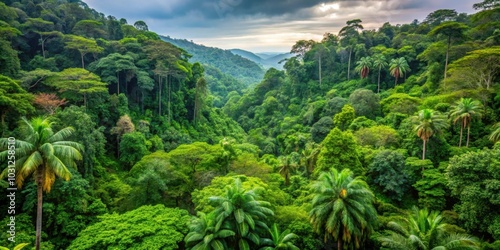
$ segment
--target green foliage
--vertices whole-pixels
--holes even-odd
[[[444,174],[438,169],[424,169],[422,172],[422,178],[413,185],[418,192],[419,198],[419,206],[431,210],[440,211],[444,209],[446,204],[446,195],[448,192],[447,184],[448,184]]]
[[[409,191],[410,187],[408,173],[405,169],[405,160],[404,156],[401,152],[388,150],[384,150],[377,153],[374,157],[372,163],[371,163],[367,172],[368,178],[368,183],[372,186],[379,188],[381,192],[394,201],[401,201],[403,196]]]
[[[312,127],[311,128],[311,137],[314,142],[318,143],[322,142],[329,133],[334,126],[333,118],[329,117],[322,117],[318,122],[314,123]]]
[[[93,176],[94,169],[97,159],[104,155],[105,151],[104,147],[106,142],[106,139],[103,133],[104,127],[97,127],[97,125],[88,114],[87,115],[82,107],[71,106],[58,113],[55,116],[61,121],[55,124],[59,128],[67,127],[69,126],[75,128],[75,131],[73,135],[76,141],[83,145],[85,149],[82,153],[83,159],[83,167],[79,167],[80,173],[86,178]]]
[[[149,153],[146,143],[146,139],[142,133],[138,132],[128,133],[123,135],[120,141],[120,160],[124,163],[129,166],[133,166],[137,162],[145,155]]]
[[[386,148],[397,147],[399,143],[399,136],[396,130],[388,126],[380,125],[382,126],[375,126],[367,128],[362,128],[355,132],[354,134],[356,138],[358,143],[363,146],[372,146],[376,148],[384,147]]]
[[[189,232],[185,238],[186,243],[189,249],[227,249],[227,245],[225,239],[232,236],[235,236],[235,232],[231,230],[227,229],[222,229],[216,225],[215,214],[213,213],[206,215],[202,212],[198,213],[198,218],[194,218],[189,225]]]
[[[137,209],[121,214],[108,214],[100,216],[100,221],[88,227],[80,233],[78,237],[71,244],[68,249],[166,249],[176,249],[178,245],[183,239],[188,230],[189,217],[187,211],[176,208],[167,208],[162,205],[154,206],[143,206]]]
[[[34,109],[31,103],[33,96],[20,87],[15,81],[6,76],[0,75],[0,107],[1,111],[0,113],[1,117],[2,127],[6,126],[5,121],[7,115],[26,115],[27,113],[34,112]]]
[[[82,231],[89,225],[98,221],[97,216],[107,212],[106,207],[100,199],[93,197],[89,182],[83,178],[79,173],[72,171],[72,179],[69,181],[56,180],[53,187],[53,191],[44,196],[43,212],[44,212],[43,218],[45,222],[43,226],[44,231],[48,234],[48,240],[57,248],[67,248],[70,244],[78,235]],[[26,198],[26,202],[23,208],[29,211],[33,211],[33,205],[36,204],[36,191],[34,186],[26,191],[31,191]]]
[[[339,171],[347,168],[352,170],[356,175],[360,175],[364,172],[362,168],[356,148],[356,143],[353,136],[350,132],[342,132],[337,128],[333,128],[323,142],[318,158],[317,165],[313,172],[320,173],[324,171],[328,172],[333,168]]]
[[[51,77],[47,80],[47,84],[54,87],[60,91],[66,94],[68,99],[76,101],[81,100],[79,97],[75,97],[75,94],[83,96],[84,105],[86,105],[87,100],[87,96],[98,93],[103,93],[107,92],[106,83],[101,82],[101,79],[95,74],[84,69],[76,68],[69,68],[64,70],[56,75]]]
[[[209,201],[208,197],[213,196],[220,196],[224,194],[224,188],[234,183],[236,179],[240,179],[244,190],[254,190],[254,191],[259,199],[268,202],[274,206],[283,205],[288,201],[288,195],[284,192],[274,183],[267,184],[260,179],[255,177],[248,177],[240,175],[235,176],[217,177],[213,179],[210,185],[200,190],[195,190],[192,194],[192,200],[196,207],[197,211],[208,213],[214,210],[214,208]]]
[[[355,111],[353,107],[347,104],[342,108],[342,111],[334,116],[333,122],[334,126],[338,128],[343,131],[347,130],[352,122],[356,117]]]
[[[451,85],[451,89],[470,88],[484,88],[488,89],[492,87],[495,82],[495,77],[498,73],[500,69],[499,65],[500,51],[500,47],[497,47],[475,50],[471,52],[466,56],[452,63],[449,70],[450,76],[448,85]],[[470,68],[474,68],[474,70],[470,70]]]
[[[408,94],[400,93],[395,93],[386,98],[382,99],[381,104],[383,112],[387,114],[391,112],[395,112],[410,115],[414,114],[418,109],[418,107],[421,101],[417,98],[409,96]]]
[[[446,171],[446,175],[448,179],[448,183],[451,193],[455,197],[460,201],[455,205],[455,209],[459,214],[459,218],[463,223],[465,229],[472,232],[476,232],[498,240],[500,236],[498,222],[500,207],[498,196],[500,185],[499,169],[500,150],[498,149],[486,149],[476,152],[471,152],[453,157],[450,160],[449,166]]]
[[[294,245],[293,241],[299,238],[296,234],[290,232],[290,230],[288,229],[282,232],[281,232],[276,224],[273,224],[269,231],[271,238],[272,241],[269,241],[269,242],[271,246],[269,246],[261,248],[263,250],[276,250],[280,249],[287,250],[296,250],[300,249],[298,247]],[[265,244],[268,242],[264,243]]]
[[[368,118],[373,119],[380,115],[380,101],[379,96],[374,93],[370,90],[362,89],[356,89],[349,97],[349,101],[352,106],[355,110],[356,116],[364,116]]]

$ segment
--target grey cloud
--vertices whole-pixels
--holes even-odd
[[[177,38],[184,38],[209,45],[225,48],[239,47],[245,49],[261,47],[283,47],[282,51],[288,50],[297,39],[320,39],[325,32],[337,33],[347,20],[361,18],[366,29],[375,29],[385,22],[393,24],[410,22],[414,19],[422,20],[432,11],[443,8],[456,9],[460,12],[472,12],[471,5],[479,0],[462,0],[458,1],[440,0],[310,0],[152,0],[128,1],[125,5],[123,0],[84,0],[91,7],[108,15],[112,15],[118,18],[124,17],[131,23],[137,20],[144,20],[148,25],[150,29],[160,34],[167,35]],[[318,8],[322,3],[329,4],[335,3],[340,7],[326,10]],[[253,37],[257,37],[262,40],[269,39],[260,43]],[[286,36],[288,40],[281,41]]]

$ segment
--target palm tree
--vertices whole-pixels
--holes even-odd
[[[292,240],[298,238],[298,236],[292,233],[290,233],[290,230],[286,230],[283,232],[281,234],[276,224],[274,223],[271,229],[269,230],[272,240],[266,240],[265,239],[264,244],[268,244],[272,246],[269,246],[263,247],[259,250],[299,250],[299,248],[293,244]]]
[[[490,136],[489,139],[495,143],[499,141],[500,141],[500,122],[498,123],[496,123],[493,127],[494,130]]]
[[[190,231],[185,238],[186,243],[189,248],[187,249],[196,250],[223,250],[228,248],[224,239],[235,235],[234,231],[230,230],[217,228],[215,224],[214,214],[205,215],[204,213],[198,212],[198,218],[196,218],[190,223],[189,227]]]
[[[310,220],[316,232],[324,235],[325,242],[329,237],[333,237],[337,242],[338,249],[343,249],[343,243],[351,244],[355,248],[360,248],[364,240],[367,239],[372,230],[377,218],[376,212],[373,206],[374,196],[365,181],[359,177],[353,178],[352,172],[348,169],[344,169],[339,173],[334,167],[331,171],[322,173],[317,182],[313,184],[312,189],[314,196],[312,203],[312,209],[309,214]]]
[[[242,188],[241,180],[237,178],[234,185],[226,186],[226,191],[223,196],[213,197],[209,198],[211,205],[216,208],[213,212],[215,217],[215,229],[232,230],[236,234],[225,242],[229,248],[238,249],[254,249],[260,245],[261,238],[255,231],[262,230],[269,230],[265,222],[269,216],[273,216],[275,214],[267,207],[271,204],[268,202],[257,200],[257,196],[254,190],[247,191]]]
[[[426,149],[426,145],[430,137],[435,134],[440,132],[447,127],[446,117],[442,115],[437,111],[429,109],[424,109],[420,111],[418,116],[412,117],[418,121],[418,123],[415,127],[415,131],[417,132],[417,136],[423,140],[423,148],[422,159],[425,160]]]
[[[392,59],[390,63],[390,74],[395,77],[395,85],[396,87],[399,77],[406,74],[410,69],[410,68],[405,58],[403,57],[401,57],[397,59]]]
[[[470,125],[473,118],[477,117],[481,117],[482,114],[481,109],[481,105],[479,101],[473,100],[470,98],[462,98],[456,102],[456,105],[452,108],[450,116],[453,120],[454,124],[460,121],[460,136],[459,147],[461,147],[463,130],[467,126],[467,137],[466,148],[469,144],[470,130]]]
[[[430,212],[426,209],[420,210],[414,206],[411,213],[408,217],[397,220],[390,221],[387,225],[390,230],[387,235],[377,237],[385,249],[417,250],[438,249],[445,249],[450,250],[454,249],[467,250],[479,249],[477,240],[468,235],[447,232],[446,230],[450,225],[443,223],[441,215],[436,211]]]
[[[15,163],[16,173],[16,183],[19,189],[22,187],[27,177],[33,174],[37,187],[37,208],[36,231],[36,250],[40,249],[41,235],[42,213],[43,191],[50,192],[52,186],[57,176],[68,181],[72,175],[66,166],[76,167],[75,160],[81,160],[82,156],[80,152],[84,149],[81,144],[70,141],[64,141],[71,135],[74,130],[70,127],[64,128],[55,133],[52,130],[53,123],[49,122],[48,119],[34,118],[30,122],[23,118],[24,125],[23,129],[24,140],[15,140],[16,152],[16,159]],[[0,148],[7,148],[8,142],[7,137],[0,139]],[[5,150],[0,153],[0,161],[5,160],[9,150]],[[2,175],[7,173],[5,169]]]
[[[376,93],[380,93],[380,83],[381,69],[387,67],[388,65],[388,64],[384,55],[380,54],[378,54],[373,57],[373,67],[379,68],[378,69],[378,92]]]
[[[362,57],[357,63],[357,65],[355,69],[357,71],[360,73],[361,78],[365,78],[368,76],[370,69],[372,66],[372,59],[369,57]]]
[[[295,162],[294,163],[291,156],[283,156],[281,157],[280,158],[280,163],[279,168],[280,166],[279,172],[285,179],[285,185],[288,186],[290,181],[290,177],[293,172],[295,171],[298,166]]]
[[[307,143],[305,148],[301,152],[301,161],[300,159],[301,164],[305,167],[305,171],[308,177],[312,173],[316,164],[320,150],[320,148],[316,143],[312,142],[313,143]]]

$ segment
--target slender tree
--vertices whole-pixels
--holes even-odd
[[[477,117],[481,117],[482,113],[481,106],[480,102],[476,100],[472,100],[471,98],[461,98],[452,108],[450,116],[454,123],[460,122],[460,136],[459,147],[461,147],[463,130],[467,126],[467,138],[466,147],[469,147],[470,127],[473,119]]]
[[[354,178],[350,169],[345,169],[340,172],[333,168],[331,171],[323,173],[319,178],[317,182],[313,184],[312,190],[314,197],[312,201],[312,208],[309,214],[310,220],[316,232],[324,235],[325,242],[330,236],[337,241],[337,249],[343,249],[344,244],[349,244],[358,250],[362,245],[364,240],[367,240],[377,220],[377,215],[373,206],[374,196],[365,181],[358,177]]]
[[[84,57],[86,54],[90,53],[94,53],[96,54],[101,52],[105,49],[99,46],[98,46],[95,40],[90,39],[79,36],[73,35],[66,35],[65,37],[66,43],[65,41],[66,45],[65,48],[70,49],[78,50],[80,52],[81,58],[82,68],[85,68]]]
[[[350,74],[351,64],[352,54],[354,47],[354,45],[357,41],[358,35],[359,37],[358,29],[364,29],[364,28],[361,24],[362,21],[359,19],[354,19],[346,22],[347,25],[342,28],[339,32],[339,37],[341,37],[343,41],[347,43],[348,48],[349,52],[348,65],[348,73],[347,75],[349,81],[350,79]]]
[[[395,77],[395,85],[396,87],[399,77],[400,77],[406,74],[410,69],[410,68],[405,58],[403,57],[401,57],[397,59],[392,59],[390,63],[390,74]]]
[[[427,209],[420,209],[413,207],[410,214],[406,217],[400,218],[397,220],[391,220],[387,225],[390,230],[386,235],[378,237],[384,249],[419,250],[435,249],[460,250],[472,250],[479,249],[478,241],[474,238],[465,234],[451,233],[446,230],[450,225],[443,222],[443,217],[436,211],[429,212]]]
[[[422,159],[425,159],[426,150],[426,146],[429,139],[431,137],[435,134],[439,133],[443,130],[448,126],[445,116],[436,111],[429,109],[424,109],[419,112],[418,116],[415,116],[414,119],[416,119],[418,123],[415,127],[415,131],[417,132],[417,136],[423,140],[423,146]]]
[[[382,68],[386,68],[388,65],[388,64],[384,55],[380,54],[376,54],[378,55],[373,56],[373,67],[378,68],[378,92],[376,93],[380,93],[380,86],[381,72]]]
[[[452,21],[448,22],[446,22],[442,23],[429,32],[429,35],[434,36],[438,35],[442,35],[446,37],[447,39],[447,46],[445,64],[444,75],[444,79],[446,79],[448,66],[449,56],[450,47],[451,47],[452,38],[460,38],[464,36],[464,32],[468,29],[468,26],[464,24]]]
[[[196,83],[195,94],[195,98],[193,114],[193,121],[195,125],[200,118],[200,116],[207,93],[207,83],[204,77],[201,77]]]
[[[83,146],[78,143],[64,140],[71,136],[74,130],[70,127],[66,127],[55,133],[53,132],[52,127],[53,123],[49,122],[48,119],[35,118],[30,121],[23,118],[23,130],[24,140],[16,140],[16,159],[15,163],[16,173],[16,185],[21,188],[29,176],[33,175],[37,188],[37,205],[36,228],[36,250],[40,250],[42,222],[42,214],[43,192],[50,192],[57,176],[67,181],[71,178],[71,174],[67,167],[76,167],[75,161],[82,160],[82,156],[80,152],[83,151]],[[7,149],[9,140],[3,137],[0,141],[0,148]],[[8,150],[5,150],[0,153],[0,161],[4,161],[8,154]],[[5,169],[2,175],[4,176],[7,172]]]

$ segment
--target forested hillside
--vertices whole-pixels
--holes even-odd
[[[256,63],[254,61],[235,54],[228,50],[224,50],[197,44],[191,41],[161,36],[161,39],[177,46],[187,51],[193,55],[192,60],[218,69],[223,73],[231,76],[237,79],[247,86],[261,81],[265,71]]]
[[[399,25],[386,23],[376,30],[365,30],[361,19],[348,20],[338,34],[326,33],[322,41],[298,40],[290,50],[297,55],[284,62],[284,70],[269,69],[256,87],[243,91],[244,83],[213,64],[199,62],[196,53],[164,41],[141,20],[129,25],[125,19],[100,13],[79,0],[0,1],[0,144],[1,188],[7,191],[0,198],[0,246],[19,249],[388,249],[500,249],[500,2],[488,0],[474,5],[476,14],[459,13],[450,9],[435,10],[425,20]],[[253,64],[237,66],[241,74],[258,71]],[[219,54],[218,60],[231,60]]]

